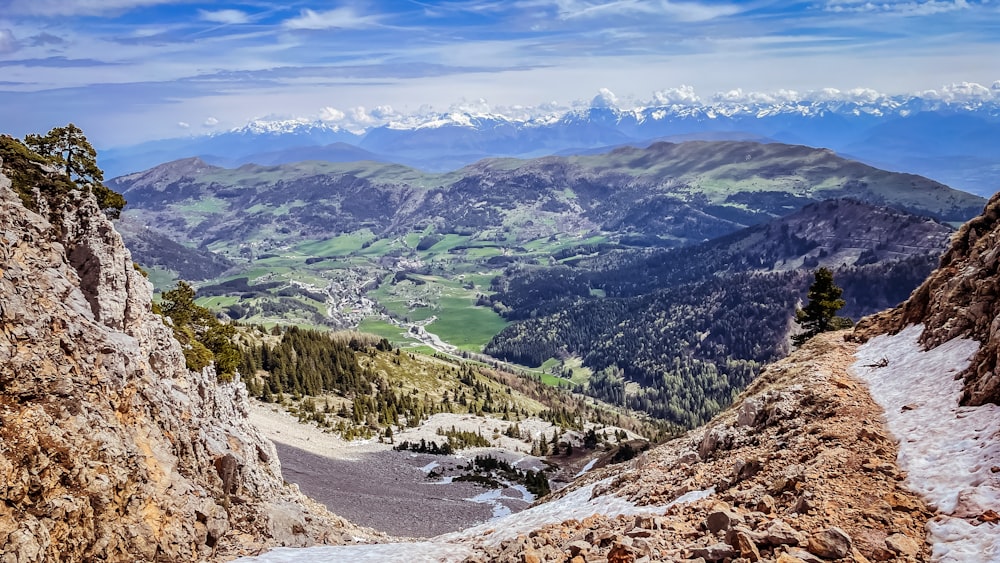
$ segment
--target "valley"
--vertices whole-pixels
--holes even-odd
[[[36,331],[89,333],[120,378],[108,380],[102,360],[89,360],[109,385],[167,370],[155,400],[178,412],[193,404],[206,422],[225,416],[228,434],[200,434],[194,421],[182,447],[213,460],[184,471],[198,480],[173,486],[209,491],[168,501],[204,525],[177,533],[213,553],[230,525],[240,536],[226,536],[225,556],[249,555],[266,546],[381,542],[295,552],[273,551],[247,561],[403,557],[401,550],[442,561],[500,561],[588,559],[773,559],[923,560],[931,553],[989,550],[990,535],[971,528],[993,522],[991,476],[959,481],[931,506],[912,491],[937,491],[948,476],[909,464],[887,435],[871,395],[901,415],[889,419],[923,427],[930,416],[953,416],[951,400],[899,403],[900,378],[951,377],[954,396],[979,343],[955,339],[925,352],[919,346],[920,333],[955,336],[949,313],[956,305],[980,312],[993,284],[996,201],[955,235],[947,219],[963,196],[931,183],[902,195],[897,208],[854,197],[809,202],[793,213],[779,214],[767,197],[748,226],[727,218],[729,232],[706,240],[681,239],[678,223],[625,221],[646,231],[599,228],[566,234],[486,228],[440,231],[436,224],[375,229],[373,224],[319,239],[277,230],[285,238],[220,256],[217,237],[190,254],[169,243],[158,257],[159,234],[133,224],[148,260],[162,264],[150,277],[171,282],[170,259],[205,273],[200,298],[183,282],[152,304],[148,284],[91,195],[58,183],[31,192],[21,175],[14,184],[4,176],[4,206],[32,206],[27,222],[7,221],[4,252],[15,253],[9,286],[22,279],[23,265],[40,265],[42,283],[70,287],[71,298],[53,308],[70,321],[49,322],[47,298],[30,299]],[[786,357],[793,316],[814,268],[829,268],[843,286],[845,311],[853,316],[886,307],[925,278],[951,240],[940,266],[902,307],[865,320],[858,331],[823,334]],[[61,399],[90,386],[51,378],[51,365],[68,362],[67,376],[81,372],[72,340],[47,338],[50,361],[19,353],[12,324],[11,356],[53,390],[40,399],[4,370],[3,409],[60,419],[41,432],[70,432],[75,419]],[[142,425],[147,397],[127,391],[122,402],[90,417],[127,416],[121,449],[151,449],[144,459],[151,471],[171,462],[177,415],[162,409],[138,438],[126,433],[129,424]],[[963,385],[962,401],[981,402],[997,393],[987,357]],[[260,227],[217,216],[224,205],[192,203],[206,214],[187,234],[200,236],[228,221],[237,231]],[[956,457],[958,472],[982,473],[994,454]],[[695,237],[730,211],[709,207],[696,212]],[[909,451],[947,448],[911,427]],[[29,242],[35,232],[71,237],[36,250]],[[964,315],[963,335],[986,329],[979,315]],[[128,538],[114,549],[150,551],[160,546]],[[217,498],[206,510],[182,504],[207,493]],[[887,336],[904,318],[930,323]],[[881,202],[891,181],[861,195]],[[303,491],[352,521],[336,520]],[[0,314],[17,315],[25,306],[15,299]],[[117,283],[130,292],[124,300],[107,286]],[[476,205],[483,218],[495,217],[495,208]],[[605,204],[556,224],[568,225]],[[114,354],[143,359],[134,366]],[[924,216],[907,210],[919,201]]]
[[[984,201],[921,177],[882,171],[809,147],[740,142],[659,143],[584,156],[486,160],[449,173],[428,173],[392,164],[307,162],[225,169],[191,158],[110,181],[129,198],[125,236],[159,288],[167,288],[183,271],[197,273],[199,303],[244,324],[356,329],[378,335],[411,352],[477,359],[689,427],[708,419],[731,400],[765,365],[788,352],[793,313],[815,267],[831,267],[847,290],[846,316],[857,318],[896,304],[931,271],[954,223],[974,214]],[[137,236],[154,234],[178,241],[193,251],[153,253]]]

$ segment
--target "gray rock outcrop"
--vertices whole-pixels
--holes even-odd
[[[187,371],[180,346],[151,306],[151,286],[137,270],[113,225],[102,215],[92,196],[74,193],[53,223],[24,207],[5,176],[0,175],[0,550],[2,563],[97,560],[114,561],[194,561],[231,556],[272,546],[335,543],[367,535],[283,483],[275,447],[247,422],[247,393],[241,382],[219,383],[211,368],[198,372]]]

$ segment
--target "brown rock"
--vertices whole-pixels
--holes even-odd
[[[921,504],[914,496],[897,492],[887,494],[884,500],[889,504],[892,509],[913,512],[921,511],[923,507]]]
[[[577,540],[569,543],[568,548],[572,556],[577,556],[581,554],[585,554],[592,549],[592,545],[585,541],[581,540]]]
[[[782,519],[772,521],[765,529],[763,533],[767,544],[772,546],[787,545],[798,545],[802,540],[802,534],[787,524]]]
[[[908,300],[895,309],[882,313],[859,324],[859,336],[863,337],[881,333],[894,333],[910,324],[921,323],[925,326],[920,339],[926,350],[959,336],[974,339],[983,343],[961,377],[965,380],[961,404],[966,405],[981,405],[987,402],[1000,402],[1000,370],[998,364],[1000,341],[999,327],[993,322],[1000,314],[1000,299],[996,299],[996,288],[1000,286],[997,248],[997,240],[1000,235],[1000,197],[994,195],[981,215],[966,222],[952,238],[950,247],[941,258],[939,267],[913,292]]]
[[[737,523],[742,520],[739,515],[732,511],[727,509],[718,509],[710,512],[706,519],[705,525],[711,533],[716,533],[728,530]]]
[[[633,538],[646,538],[650,537],[654,534],[651,530],[642,528],[635,528],[625,533],[627,536]]]
[[[907,557],[916,557],[920,552],[920,546],[910,537],[900,533],[896,533],[889,536],[884,540],[887,548],[896,554]]]
[[[825,563],[824,560],[804,549],[793,547],[787,550],[787,555],[805,563]]]
[[[993,523],[997,523],[1000,519],[1000,514],[991,509],[986,511],[976,518],[982,522]]]
[[[761,558],[760,553],[755,543],[747,533],[740,530],[736,530],[735,537],[736,541],[736,545],[732,546],[739,550],[740,556],[752,562],[760,561]]]
[[[248,420],[248,396],[242,381],[220,382],[212,368],[188,371],[181,346],[152,306],[151,285],[134,267],[128,250],[90,192],[73,191],[62,201],[43,202],[44,216],[26,209],[6,176],[0,174],[0,359],[0,548],[6,561],[75,561],[198,560],[273,546],[283,540],[294,547],[372,537],[373,533],[351,526],[283,483],[275,448]]]
[[[765,514],[774,514],[776,507],[775,500],[770,494],[765,494],[758,502],[755,508],[758,512],[761,512]]]
[[[637,555],[631,546],[616,542],[615,544],[609,552],[607,557],[608,563],[633,563],[637,560]]]
[[[705,547],[699,547],[692,550],[693,557],[699,557],[703,558],[707,561],[721,561],[728,558],[739,556],[739,552],[735,550],[727,544],[723,543],[718,543]]]
[[[838,559],[843,558],[850,554],[852,549],[852,541],[849,535],[841,529],[834,526],[832,526],[822,531],[814,534],[809,539],[807,545],[807,550],[811,553],[827,559]]]

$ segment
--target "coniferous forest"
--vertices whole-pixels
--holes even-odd
[[[512,422],[534,415],[561,428],[582,430],[587,422],[603,425],[613,424],[654,437],[670,430],[663,424],[626,417],[572,395],[564,389],[551,387],[530,376],[519,376],[472,363],[444,357],[424,358],[394,347],[386,339],[357,333],[335,333],[292,327],[267,331],[260,327],[243,326],[240,330],[242,356],[239,367],[251,395],[264,401],[285,404],[303,421],[311,421],[348,439],[377,437],[393,443],[393,430],[417,426],[435,413],[465,413],[481,416],[489,414]],[[481,445],[482,437],[442,431],[442,443],[452,450]]]
[[[762,366],[783,356],[790,348],[796,309],[805,298],[813,271],[805,266],[777,272],[759,268],[760,264],[772,264],[782,256],[807,253],[819,246],[789,229],[774,229],[771,245],[759,245],[760,256],[734,251],[726,239],[692,247],[610,253],[595,259],[548,268],[515,266],[493,281],[493,307],[512,321],[485,349],[490,355],[535,367],[550,358],[578,357],[594,372],[588,382],[575,389],[611,403],[637,410],[689,427],[705,422],[732,401],[759,372]],[[937,253],[928,252],[902,258],[834,268],[835,282],[844,289],[845,308],[838,314],[855,319],[902,302],[936,265]]]

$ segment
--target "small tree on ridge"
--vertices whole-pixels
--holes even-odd
[[[792,337],[794,343],[797,347],[818,333],[849,327],[853,324],[850,319],[837,317],[836,313],[847,303],[841,297],[843,290],[834,282],[833,273],[828,269],[824,267],[816,269],[814,282],[809,289],[808,295],[809,302],[805,307],[796,311],[796,320],[805,331]]]

